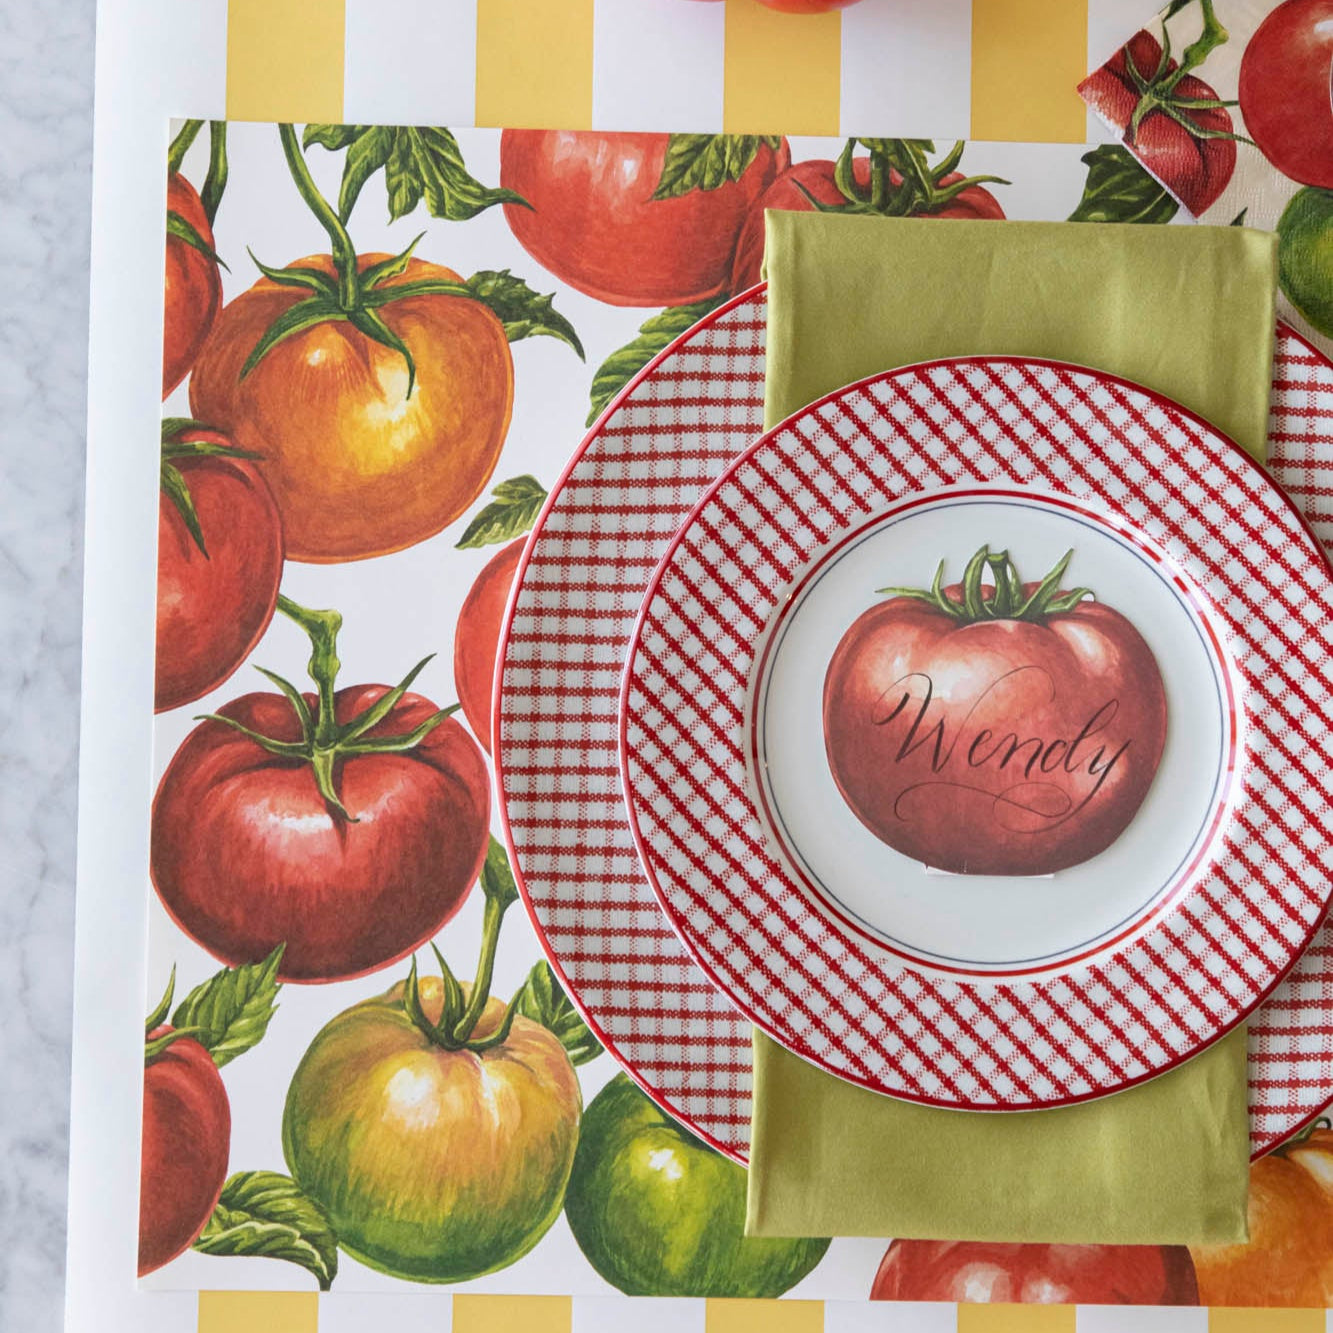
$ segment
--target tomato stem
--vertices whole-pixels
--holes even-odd
[[[946,590],[943,581],[946,561],[939,561],[930,589],[891,586],[876,590],[881,594],[923,601],[962,625],[993,620],[1016,620],[1041,624],[1048,616],[1070,611],[1093,593],[1085,586],[1062,592],[1059,586],[1075,551],[1069,549],[1028,596],[1008,551],[992,553],[988,545],[984,545],[969,559],[957,590]],[[982,578],[989,569],[993,582],[989,588],[983,587]]]
[[[302,739],[290,742],[266,736],[223,714],[206,714],[202,720],[216,721],[232,728],[276,756],[308,761],[319,791],[329,811],[348,822],[358,822],[342,804],[337,789],[338,764],[342,759],[371,754],[402,753],[415,748],[441,723],[462,706],[457,703],[436,711],[407,733],[392,735],[370,735],[371,730],[387,718],[434,655],[421,659],[400,682],[348,722],[339,724],[336,713],[335,683],[341,664],[336,653],[337,637],[343,622],[339,611],[306,609],[280,593],[276,608],[306,631],[312,646],[307,670],[318,691],[313,714],[303,695],[285,678],[260,666],[256,668],[281,691],[297,716]]]
[[[361,307],[361,291],[356,252],[348,231],[335,210],[324,197],[314,182],[293,125],[289,123],[279,124],[279,133],[291,176],[300,194],[329,237],[339,283],[339,304],[344,311],[349,313]]]
[[[203,120],[187,120],[172,141],[168,155],[168,173],[174,174],[180,171],[184,159],[203,125]]]
[[[211,227],[214,221],[228,179],[229,169],[227,154],[227,122],[214,120],[209,122],[210,136],[210,153],[208,170],[200,196],[203,209]]]

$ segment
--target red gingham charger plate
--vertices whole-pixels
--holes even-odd
[[[703,490],[762,430],[766,300],[762,286],[743,294],[703,319],[655,358],[617,398],[583,443],[546,502],[520,566],[501,644],[493,740],[505,833],[526,906],[554,968],[583,1016],[619,1062],[663,1108],[739,1163],[748,1156],[751,1026],[694,963],[666,921],[638,860],[625,817],[618,776],[617,708],[624,657],[648,578]],[[1256,1157],[1300,1128],[1333,1099],[1333,928],[1327,924],[1249,1023],[1251,1149]],[[1326,547],[1333,542],[1333,460],[1333,366],[1284,327],[1278,339],[1270,445],[1272,471],[1298,498]]]
[[[977,1111],[1061,1106],[1119,1090],[1176,1066],[1247,1016],[1280,981],[1325,915],[1333,866],[1332,769],[1325,739],[1333,701],[1333,587],[1323,550],[1290,502],[1250,457],[1181,407],[1115,377],[1058,363],[1005,357],[956,359],[901,369],[854,384],[797,413],[748,449],[707,492],[655,571],[627,657],[621,706],[621,769],[633,833],[665,912],[698,962],[757,1027],[838,1077],[907,1100]],[[820,707],[830,655],[860,612],[888,608],[876,585],[926,582],[940,554],[966,561],[979,535],[1013,551],[1040,539],[1093,552],[1061,586],[1101,585],[1087,616],[1130,614],[1159,641],[1133,671],[1115,664],[1138,650],[1117,641],[1088,655],[1121,679],[1077,677],[1058,687],[1040,660],[1093,630],[1029,630],[1008,656],[1009,621],[958,687],[990,726],[980,731],[921,686],[937,666],[901,657],[908,629],[888,629],[894,643],[864,644],[847,693]],[[1158,770],[1150,739],[1156,725],[1154,652],[1167,685],[1168,752],[1142,807],[1112,840],[1084,839],[1076,864],[1010,865],[990,876],[929,877],[965,821],[1018,843],[1010,854],[1028,862],[1054,837],[1096,834],[1108,804]],[[1001,727],[1071,763],[1074,812],[1051,813],[1051,780],[1019,759],[1000,767]],[[1034,672],[1048,685],[1055,712],[1031,722],[1037,687],[1024,684]],[[838,793],[850,780],[861,794],[858,818]],[[843,765],[835,788],[824,737]],[[906,834],[931,850],[885,847]],[[1101,600],[1112,567],[1123,594]],[[961,669],[944,658],[941,683]],[[1114,772],[1110,794],[1089,797]]]

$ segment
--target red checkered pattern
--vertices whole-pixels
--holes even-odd
[[[1327,615],[1329,576],[1322,552],[1283,497],[1253,463],[1173,405],[1103,375],[999,357],[901,370],[842,392],[796,415],[738,461],[679,535],[648,594],[625,674],[623,753],[627,797],[646,866],[669,916],[696,957],[753,1021],[792,1050],[846,1079],[905,1099],[972,1109],[1035,1108],[1101,1096],[1175,1066],[1252,1010],[1291,964],[1325,911],[1333,853],[1327,796],[1333,771],[1322,737],[1333,696],[1333,621]],[[1040,488],[1108,505],[1194,577],[1226,626],[1245,684],[1244,798],[1210,854],[1210,865],[1146,933],[1052,977],[982,984],[934,973],[876,946],[817,908],[771,849],[750,795],[745,760],[747,694],[758,639],[800,572],[834,541],[897,498],[967,482]],[[1272,554],[1269,561],[1237,561],[1241,549]]]
[[[665,1108],[738,1161],[746,1157],[749,1121],[750,1025],[699,969],[667,926],[633,848],[619,791],[616,712],[623,658],[648,577],[701,492],[761,431],[766,309],[760,290],[707,317],[650,366],[593,431],[552,496],[521,572],[501,675],[499,773],[511,850],[530,911],[567,989],[613,1054]],[[1333,945],[1333,929],[1327,928],[1251,1022],[1252,1147],[1261,1152],[1319,1112],[1333,1094],[1333,972],[1324,961]],[[1322,431],[1309,452],[1327,458],[1333,484],[1333,369],[1298,368],[1312,387],[1286,402]],[[1286,336],[1279,342],[1279,385],[1288,354],[1305,354]],[[1283,397],[1274,424],[1284,430]]]

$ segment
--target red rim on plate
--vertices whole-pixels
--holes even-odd
[[[758,287],[718,309],[676,340],[627,386],[589,434],[549,497],[519,569],[501,646],[494,736],[506,837],[530,916],[567,991],[608,1049],[659,1104],[734,1160],[747,1160],[750,1091],[750,1026],[693,962],[666,922],[637,859],[624,816],[617,771],[616,706],[624,654],[648,577],[702,490],[761,432],[766,301]],[[1333,931],[1326,929],[1249,1024],[1251,1145],[1256,1156],[1301,1127],[1333,1097]],[[1279,336],[1272,436],[1275,472],[1314,497],[1333,480],[1333,367],[1285,327]],[[1333,541],[1333,520],[1309,509],[1322,538]],[[626,504],[626,481],[639,502]]]
[[[931,362],[863,380],[803,409],[750,447],[701,498],[651,580],[627,661],[622,702],[622,771],[631,823],[662,906],[698,962],[753,1023],[796,1053],[849,1081],[908,1100],[974,1111],[1062,1106],[1120,1090],[1173,1068],[1244,1019],[1280,981],[1324,918],[1333,855],[1328,746],[1318,743],[1333,701],[1330,568],[1314,536],[1273,482],[1236,446],[1176,404],[1110,375],[1045,361],[1000,357]],[[965,560],[980,534],[1014,551],[1039,541],[1094,549],[1076,578],[1111,588],[1155,645],[1150,652],[1127,617],[1100,600],[1035,625],[1009,619],[962,629],[935,677],[906,654],[923,614],[954,623],[916,600],[876,595],[933,569],[943,541],[966,540]],[[862,650],[861,679],[830,695],[824,669],[857,610],[908,607],[913,618]],[[1093,730],[1069,777],[998,758],[1002,735],[1074,761],[1082,715]],[[1012,863],[976,875],[984,836],[1010,839]],[[1112,675],[1055,677],[1075,645],[1096,636],[1085,663]],[[776,696],[757,796],[746,751],[763,740],[768,694]],[[1185,570],[1222,634],[1179,598]],[[945,866],[963,841],[965,874],[930,876],[926,865]],[[1239,761],[1232,693],[1241,695]],[[1162,731],[1157,708],[1179,715]],[[1201,705],[1217,678],[1217,707]]]

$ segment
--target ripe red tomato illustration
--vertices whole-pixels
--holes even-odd
[[[1246,128],[1268,160],[1286,176],[1307,185],[1333,189],[1333,0],[1286,0],[1270,12],[1248,42],[1239,72],[1239,100]]]
[[[559,1215],[578,1139],[581,1104],[580,1084],[559,1039],[521,1014],[501,1038],[505,1004],[490,997],[472,1033],[478,1049],[450,1048],[405,1010],[403,982],[382,995],[361,1002],[335,1017],[318,1033],[297,1069],[287,1095],[282,1124],[283,1154],[298,1185],[325,1211],[344,1249],[375,1269],[403,1279],[431,1282],[459,1282],[505,1267],[532,1249]],[[440,1022],[444,989],[438,978],[420,980],[420,1005],[428,1024]]]
[[[975,1303],[1163,1305],[1198,1305],[1199,1294],[1189,1250],[1182,1246],[1016,1244],[895,1240],[889,1247],[875,1276],[870,1299]]]
[[[824,13],[849,7],[860,0],[760,0],[760,3],[771,9],[786,13],[807,14]]]
[[[904,590],[864,612],[842,637],[826,672],[823,703],[826,751],[833,778],[852,811],[876,836],[896,850],[937,869],[970,874],[1033,875],[1055,872],[1086,860],[1109,847],[1133,819],[1156,773],[1165,738],[1166,704],[1161,675],[1151,650],[1130,621],[1107,605],[1084,601],[1088,589],[1058,589],[1068,555],[1041,584],[1021,584],[1006,555],[991,555],[984,546],[971,560],[961,584],[920,593]],[[980,584],[986,569],[993,571],[999,590]]]
[[[1197,104],[1220,102],[1216,91],[1196,76],[1188,73],[1173,82],[1178,67],[1174,59],[1163,62],[1161,45],[1151,33],[1142,31],[1082,83],[1080,90],[1091,106],[1111,124],[1124,128],[1123,140],[1142,162],[1191,213],[1200,214],[1218,200],[1234,172],[1237,151],[1231,115],[1224,106]]]
[[[182,381],[191,368],[211,330],[222,303],[221,282],[217,262],[186,240],[168,233],[166,241],[163,364],[163,399]],[[168,179],[167,210],[185,220],[209,249],[213,248],[213,233],[198,194],[184,176],[174,172]]]
[[[460,723],[447,717],[408,750],[359,753],[354,746],[329,764],[347,818],[330,808],[314,762],[271,752],[224,721],[206,719],[186,738],[161,779],[152,810],[151,873],[159,897],[178,925],[218,958],[232,965],[264,958],[278,943],[287,943],[279,978],[284,981],[323,982],[356,976],[398,960],[438,931],[458,910],[477,878],[488,847],[490,784],[484,757]],[[227,703],[218,713],[281,745],[302,743],[302,723],[289,700],[276,693],[253,693]],[[406,692],[360,740],[410,735],[437,713],[434,703]],[[380,684],[342,688],[333,697],[336,723],[345,729],[390,691]],[[318,723],[321,705],[314,694],[302,697]]]
[[[269,488],[250,460],[211,451],[231,448],[227,438],[206,428],[182,426],[164,443],[163,488],[159,503],[155,707],[158,712],[198,699],[225,681],[241,664],[267,628],[275,608],[283,565],[281,522]],[[193,512],[200,539],[191,530],[185,514]]]
[[[460,611],[454,640],[454,680],[462,710],[475,736],[489,754],[491,749],[492,695],[500,630],[509,594],[525,542],[520,538],[506,546],[488,562],[476,579]]]
[[[145,1064],[142,1132],[138,1275],[142,1276],[161,1267],[188,1248],[198,1236],[213,1212],[227,1175],[231,1120],[227,1093],[211,1055],[195,1040],[181,1036]],[[172,1030],[163,1025],[147,1034],[150,1042]]]
[[[792,164],[765,192],[751,209],[737,243],[730,286],[733,293],[742,291],[760,281],[765,237],[764,214],[766,210],[812,211],[817,203],[834,207],[848,203],[835,181],[836,162],[825,159],[814,159]],[[964,190],[940,208],[927,211],[914,210],[910,215],[944,218],[1002,219],[1005,214],[1000,202],[983,185],[974,185]],[[870,185],[871,167],[868,157],[855,157],[852,163],[854,182],[859,189],[866,190]],[[946,188],[965,178],[963,172],[946,173],[936,183],[938,188]],[[890,188],[897,191],[904,184],[901,174],[894,170],[889,173]]]
[[[737,237],[752,205],[791,160],[785,139],[777,152],[763,143],[741,178],[714,189],[695,189],[677,197],[654,201],[671,136],[667,134],[506,130],[501,137],[501,185],[522,195],[533,207],[505,204],[506,217],[515,236],[531,256],[562,281],[595,298],[619,306],[657,306],[686,304],[714,298],[726,288]]]

